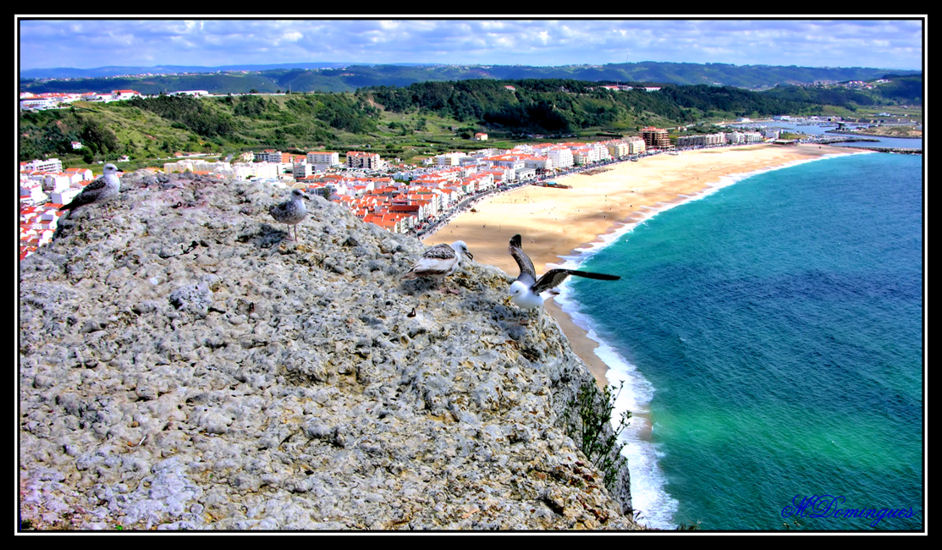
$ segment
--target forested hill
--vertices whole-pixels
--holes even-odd
[[[920,104],[922,99],[922,80],[918,77],[901,77],[887,80],[869,89],[783,86],[762,92],[755,92],[728,86],[696,85],[692,86],[664,85],[653,92],[642,88],[614,91],[586,81],[549,79],[508,81],[476,80],[449,82],[422,82],[403,87],[377,87],[358,90],[356,95],[365,97],[389,111],[402,113],[428,111],[463,121],[474,121],[489,127],[541,132],[565,133],[593,127],[621,131],[648,124],[687,124],[702,120],[742,117],[757,118],[781,114],[814,115],[825,113],[829,109],[852,111],[865,106],[900,104]]]
[[[920,71],[894,71],[876,68],[824,68],[785,66],[640,62],[618,64],[561,66],[555,67],[483,65],[458,66],[444,65],[360,65],[308,68],[291,66],[262,70],[235,67],[160,69],[128,68],[123,76],[116,67],[83,70],[65,69],[34,70],[21,74],[20,90],[36,93],[57,92],[109,92],[115,89],[133,89],[145,94],[156,94],[184,90],[200,89],[213,93],[278,92],[347,91],[376,86],[406,86],[416,82],[480,79],[503,80],[526,79],[567,79],[587,81],[645,84],[716,85],[758,90],[784,85],[878,79],[892,73],[899,75],[919,75]]]
[[[554,136],[627,134],[649,125],[672,127],[745,117],[758,118],[779,115],[852,114],[863,107],[921,104],[921,77],[893,78],[867,89],[848,87],[827,88],[786,86],[760,92],[725,86],[662,86],[653,91],[647,89],[613,90],[589,81],[542,79],[498,81],[488,79],[417,83],[402,87],[369,87],[354,92],[226,95],[202,98],[168,95],[107,103],[78,102],[67,108],[21,113],[19,120],[19,155],[21,160],[79,154],[85,163],[125,155],[134,160],[161,158],[176,151],[229,152],[272,147],[284,150],[310,150],[314,148],[345,150],[370,147],[388,157],[409,159],[417,155],[435,154],[461,147],[481,147],[470,139],[476,131],[486,131],[496,139],[525,139],[532,134]],[[73,141],[84,145],[77,154],[72,148]]]

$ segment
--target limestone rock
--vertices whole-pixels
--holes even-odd
[[[622,510],[628,493],[616,499],[567,434],[563,412],[582,383],[593,379],[550,317],[522,328],[520,313],[506,302],[508,275],[495,268],[473,263],[451,277],[460,294],[443,293],[421,281],[399,281],[423,248],[419,241],[360,222],[341,206],[318,199],[298,229],[298,243],[270,226],[265,209],[283,194],[266,184],[126,173],[121,195],[62,226],[53,242],[20,263],[19,325],[20,329],[20,517],[34,529],[343,530],[630,530],[638,527]]]

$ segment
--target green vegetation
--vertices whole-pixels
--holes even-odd
[[[535,80],[513,81],[469,80],[457,82],[423,82],[400,88],[384,87],[360,89],[356,94],[368,97],[391,111],[404,113],[422,111],[429,111],[464,122],[479,122],[490,128],[502,129],[515,134],[534,133],[564,135],[588,130],[605,131],[634,131],[646,125],[669,125],[690,123],[707,118],[751,116],[758,117],[788,112],[797,114],[815,110],[813,106],[734,88],[705,86],[664,86],[660,91],[652,92],[637,89],[628,91],[611,91],[590,82],[567,80]]]
[[[791,86],[760,93],[727,86],[694,85],[690,86],[666,85],[654,92],[635,89],[628,91],[610,91],[592,82],[553,79],[501,81],[485,80],[468,80],[456,82],[422,82],[403,87],[381,87],[360,89],[356,92],[394,112],[430,111],[461,121],[474,122],[513,133],[571,134],[588,131],[607,132],[630,132],[649,125],[669,126],[742,117],[759,118],[780,114],[813,115],[831,112],[852,112],[861,106],[895,104],[899,101],[919,103],[921,98],[906,93],[915,91],[914,82],[922,82],[920,77],[906,77],[886,84],[867,91],[850,88],[803,88]]]
[[[496,80],[488,79],[414,83],[403,87],[381,86],[363,87],[354,92],[332,92],[231,95],[198,98],[166,95],[109,103],[75,103],[70,108],[21,113],[19,159],[58,157],[71,166],[91,165],[126,155],[130,160],[123,170],[162,163],[179,150],[222,156],[269,148],[298,153],[319,149],[339,151],[371,150],[387,159],[413,162],[448,151],[470,151],[486,147],[508,148],[519,142],[602,138],[636,134],[642,127],[652,125],[671,129],[674,136],[682,132],[677,127],[688,127],[687,132],[713,128],[716,122],[743,117],[760,118],[778,114],[868,116],[887,110],[913,112],[907,105],[919,105],[920,97],[913,97],[921,77],[901,77],[870,89],[785,87],[759,92],[723,86],[661,86],[659,91],[612,91],[592,82],[560,79]],[[488,132],[488,142],[471,140],[476,131]],[[72,141],[81,142],[83,149],[73,150]]]
[[[577,396],[570,403],[570,408],[565,413],[567,420],[571,420],[573,409],[578,416],[578,421],[568,435],[574,439],[588,459],[597,467],[604,477],[604,484],[611,489],[618,479],[620,469],[624,466],[625,458],[620,454],[624,444],[618,441],[619,436],[626,426],[631,414],[628,410],[623,412],[616,427],[611,430],[612,414],[617,393],[613,394],[611,387],[607,386],[600,390],[595,383],[588,383],[581,386]]]
[[[871,89],[835,85],[825,86],[778,86],[766,92],[771,96],[786,101],[793,101],[810,104],[825,105],[842,108],[851,111],[878,105],[918,105],[922,103],[923,81],[921,76],[900,76],[891,78],[884,82],[876,82]]]

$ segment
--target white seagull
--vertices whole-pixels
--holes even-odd
[[[402,278],[406,280],[415,279],[419,277],[428,278],[439,280],[444,278],[458,270],[464,264],[465,259],[469,260],[473,259],[473,255],[469,251],[465,242],[459,240],[449,245],[444,243],[433,246],[425,250],[422,256]]]
[[[299,189],[294,189],[291,193],[291,198],[288,200],[270,207],[269,212],[276,221],[293,226],[294,232],[294,240],[297,241],[296,226],[307,216],[307,209],[302,199],[310,199],[309,196]]]
[[[120,191],[121,183],[120,179],[118,175],[119,169],[113,164],[109,163],[103,166],[103,175],[87,185],[82,190],[71,202],[59,208],[59,211],[68,210],[71,212],[78,207],[96,202],[100,202],[111,198],[118,195]]]
[[[529,310],[540,308],[543,304],[544,300],[541,294],[554,288],[560,284],[570,275],[601,280],[619,280],[620,276],[560,268],[551,269],[537,279],[532,261],[522,249],[521,244],[521,237],[518,233],[510,239],[509,252],[515,260],[520,270],[520,274],[509,287],[510,297],[513,303],[521,308]]]

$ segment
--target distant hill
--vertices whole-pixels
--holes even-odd
[[[106,78],[120,76],[147,75],[162,75],[186,73],[212,73],[222,71],[251,71],[255,72],[282,69],[316,69],[342,67],[345,63],[316,63],[307,63],[248,65],[233,65],[209,67],[203,66],[171,65],[162,65],[145,67],[141,66],[109,66],[93,68],[71,68],[65,67],[30,69],[20,71],[20,77],[25,80],[40,79],[73,79]]]
[[[640,89],[613,91],[594,82],[563,79],[425,81],[402,86],[368,86],[349,92],[225,95],[202,98],[168,95],[108,103],[79,101],[66,108],[21,112],[18,126],[20,159],[78,156],[86,163],[126,155],[135,160],[165,158],[177,151],[240,151],[273,147],[283,151],[302,151],[317,148],[344,151],[369,147],[389,158],[413,159],[455,150],[481,148],[482,144],[471,139],[475,132],[486,131],[490,137],[489,146],[502,140],[523,140],[535,135],[560,137],[632,134],[645,126],[675,127],[742,118],[755,119],[777,115],[851,115],[861,108],[922,104],[923,80],[919,75],[889,79],[876,85],[781,86],[760,92],[729,86],[664,84],[655,91]],[[73,141],[84,144],[80,151],[73,150]]]
[[[116,89],[134,89],[145,94],[167,93],[180,90],[201,89],[217,94],[256,92],[342,92],[377,86],[406,86],[419,82],[483,79],[504,80],[529,79],[569,79],[587,81],[644,84],[712,85],[761,90],[783,85],[808,84],[825,81],[873,80],[889,74],[918,75],[921,71],[898,71],[876,68],[823,68],[788,66],[640,62],[634,63],[545,67],[510,65],[425,65],[399,64],[377,65],[345,65],[338,63],[308,63],[268,65],[205,67],[177,66],[147,67],[104,67],[96,69],[38,69],[21,72],[20,90],[36,93],[55,92],[106,92]]]

